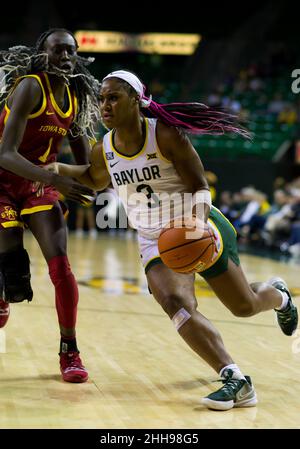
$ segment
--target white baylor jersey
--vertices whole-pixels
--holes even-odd
[[[142,236],[152,239],[158,238],[162,228],[175,218],[191,212],[191,195],[174,168],[173,164],[162,155],[159,149],[156,138],[156,129],[157,119],[151,119],[145,118],[146,136],[143,148],[134,155],[129,157],[122,154],[114,148],[113,140],[114,130],[110,131],[104,136],[103,143],[104,158],[114,187],[122,202],[128,217],[129,222]]]

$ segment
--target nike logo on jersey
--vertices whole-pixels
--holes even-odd
[[[48,111],[46,111],[46,115],[54,115],[54,112]]]
[[[109,164],[111,168],[112,168],[120,162],[121,161],[118,161],[112,164]]]

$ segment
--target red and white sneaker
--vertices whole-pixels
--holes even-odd
[[[4,327],[6,324],[8,320],[10,313],[10,304],[5,301],[1,299],[0,300],[0,328]]]
[[[68,352],[60,354],[60,367],[62,375],[63,380],[67,382],[78,383],[82,383],[87,381],[88,377],[88,373],[83,365],[81,360],[79,356],[79,352],[68,351]]]

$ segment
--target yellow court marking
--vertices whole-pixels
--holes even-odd
[[[140,278],[134,278],[130,279],[124,278],[108,278],[97,276],[82,280],[78,280],[78,284],[82,285],[97,289],[105,293],[118,294],[118,293],[127,294],[139,294],[148,292],[148,288],[146,283],[141,284]],[[208,284],[201,278],[197,276],[195,283],[195,292],[197,296],[215,297],[214,293]]]

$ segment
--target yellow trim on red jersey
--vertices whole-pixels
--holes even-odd
[[[47,102],[46,101],[46,95],[44,87],[41,80],[39,76],[35,75],[29,75],[26,77],[31,77],[36,79],[39,83],[41,87],[42,91],[43,98],[41,107],[38,111],[34,113],[29,115],[29,118],[35,118],[43,113],[46,107]]]
[[[76,96],[74,92],[73,98],[74,102],[74,118],[78,113],[78,101]]]
[[[4,107],[6,111],[6,114],[4,120],[4,126],[6,123],[10,113],[10,109],[8,107],[6,103]]]
[[[53,140],[53,136],[52,138],[50,138],[48,147],[44,154],[39,157],[38,159],[43,163],[45,163],[46,162],[51,149],[52,144]]]
[[[64,113],[57,104],[55,99],[47,73],[44,73],[46,82],[49,92],[50,96],[50,100],[54,109],[57,113],[57,114],[63,118],[68,118],[71,114],[73,109],[73,105],[71,95],[69,88],[67,84],[64,86],[66,86],[69,102],[69,107],[68,112]]]
[[[5,228],[18,227],[22,227],[23,229],[24,225],[22,222],[15,220],[13,221],[2,222],[1,225]]]
[[[31,74],[33,75],[26,75],[19,78],[16,81],[14,88],[15,91],[15,89],[22,79],[27,78],[33,78],[37,80],[40,85],[42,92],[43,99],[42,100],[42,104],[40,108],[37,112],[28,115],[29,120],[30,119],[35,118],[42,114],[44,111],[46,107],[47,102],[46,101],[46,95],[44,87],[41,80],[39,76],[37,75]],[[9,115],[11,111],[7,104],[5,104],[5,108],[7,113],[5,118],[4,121],[4,125],[5,125]]]
[[[35,206],[31,208],[23,209],[20,214],[21,216],[23,215],[30,214],[42,211],[51,210],[53,208],[53,204],[51,205],[47,205]]]

